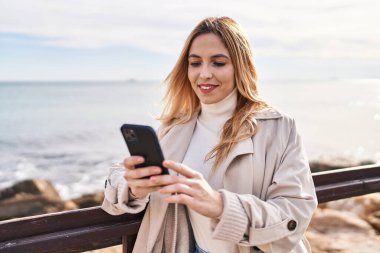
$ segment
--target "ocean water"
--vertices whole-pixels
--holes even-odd
[[[52,181],[64,199],[76,197],[86,193],[102,190],[109,166],[113,162],[121,161],[128,153],[119,129],[123,123],[134,123],[147,124],[157,127],[158,123],[155,119],[161,109],[160,102],[164,93],[164,88],[159,81],[132,82],[0,82],[0,188],[11,186],[14,182],[28,178],[44,178]],[[380,79],[357,80],[342,80],[302,81],[282,80],[262,81],[259,85],[260,94],[273,106],[295,118],[310,160],[316,160],[327,155],[342,156],[358,160],[367,159],[380,162]]]

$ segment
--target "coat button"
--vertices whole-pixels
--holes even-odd
[[[293,220],[290,220],[287,225],[288,230],[292,231],[296,229],[297,226],[297,222]]]

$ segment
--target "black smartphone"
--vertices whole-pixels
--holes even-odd
[[[169,174],[168,169],[163,166],[162,163],[164,161],[164,157],[156,134],[152,127],[144,125],[125,124],[121,126],[121,131],[126,143],[131,156],[143,156],[145,160],[144,163],[137,165],[136,168],[151,166],[157,166],[161,168],[162,172],[161,174]]]

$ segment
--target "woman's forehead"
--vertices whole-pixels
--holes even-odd
[[[204,56],[214,57],[220,55],[230,56],[228,50],[223,42],[219,36],[212,33],[206,33],[208,34],[203,34],[196,37],[193,41],[190,47],[189,54],[189,55]]]

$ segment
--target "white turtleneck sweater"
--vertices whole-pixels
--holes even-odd
[[[187,151],[183,161],[189,167],[202,173],[205,178],[213,189],[216,190],[223,188],[223,173],[217,170],[215,174],[211,175],[212,166],[215,160],[214,158],[207,161],[205,161],[206,155],[219,143],[220,137],[224,123],[233,115],[237,102],[237,92],[235,88],[225,99],[213,104],[205,104],[201,103],[201,112],[197,120],[194,132]],[[229,242],[212,239],[211,233],[210,218],[204,216],[188,208],[191,224],[193,229],[196,242],[202,249],[208,252],[215,253],[213,252],[223,253],[232,252],[233,244]]]

